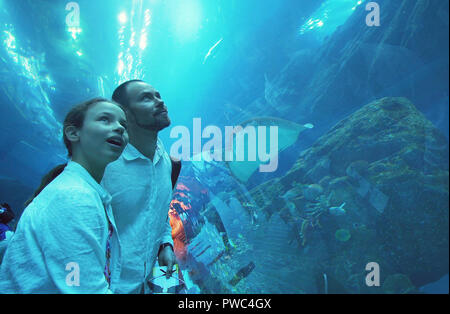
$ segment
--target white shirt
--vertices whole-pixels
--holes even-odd
[[[8,245],[0,270],[0,292],[5,293],[112,293],[104,275],[104,270],[106,263],[106,244],[108,236],[108,217],[114,228],[111,244],[111,285],[120,275],[120,249],[110,203],[111,197],[90,175],[82,166],[70,160],[63,172],[44,188],[41,192],[24,211],[19,221],[17,228]],[[79,272],[77,276],[75,262],[78,267]],[[80,285],[77,286],[77,277]]]
[[[153,161],[143,155],[131,144],[127,145],[119,159],[107,166],[103,179],[102,184],[112,197],[112,207],[120,238],[122,257],[122,270],[119,283],[111,286],[115,293],[137,293],[141,292],[143,282],[151,273],[157,257],[157,253],[160,245],[167,242],[173,244],[168,213],[172,195],[171,171],[172,167],[171,160],[159,138]]]

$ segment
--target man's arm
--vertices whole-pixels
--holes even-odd
[[[160,266],[167,266],[166,275],[167,278],[171,277],[173,265],[176,264],[176,257],[173,248],[172,229],[170,223],[170,219],[168,215],[166,221],[165,229],[160,241],[160,245],[158,253],[158,261]],[[171,173],[172,189],[175,188],[178,177],[181,170],[181,161],[170,156],[171,162]]]
[[[171,233],[172,229],[170,223],[169,217],[167,217],[165,229],[163,236],[161,237],[159,249],[158,254],[158,261],[160,266],[167,266],[166,274],[168,279],[171,276],[173,265],[177,263],[173,248],[173,241]]]

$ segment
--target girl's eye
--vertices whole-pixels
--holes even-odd
[[[104,116],[100,118],[100,121],[104,121],[108,122],[109,120],[109,118],[105,116]]]

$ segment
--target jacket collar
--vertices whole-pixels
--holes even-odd
[[[67,165],[65,168],[65,170],[76,173],[83,179],[93,188],[97,191],[102,201],[105,206],[109,204],[110,204],[112,198],[110,194],[99,184],[94,179],[85,168],[78,163],[71,160],[69,160]]]

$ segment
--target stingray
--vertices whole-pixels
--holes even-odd
[[[282,119],[269,117],[258,117],[245,121],[239,125],[244,129],[248,126],[254,126],[257,130],[259,126],[266,126],[266,149],[274,144],[270,142],[270,137],[268,134],[271,126],[278,126],[278,143],[276,152],[277,156],[282,151],[294,144],[297,140],[300,134],[304,131],[315,127],[309,123],[304,125],[295,123],[294,122]],[[233,161],[225,161],[233,176],[238,180],[243,183],[247,182],[250,177],[259,169],[261,165],[268,164],[268,162],[262,162],[257,155],[256,161],[249,161],[247,157],[244,161],[236,161],[236,135],[233,139]],[[248,156],[249,145],[244,145],[245,156]]]

